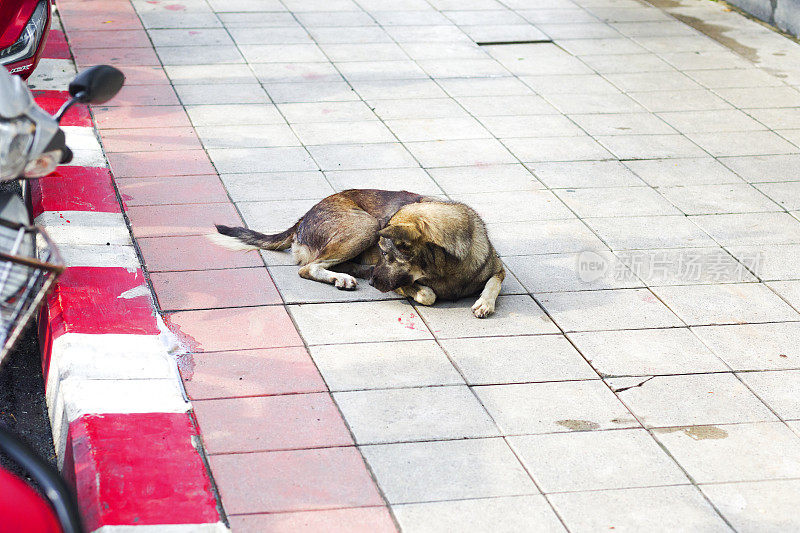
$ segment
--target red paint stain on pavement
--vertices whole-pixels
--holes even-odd
[[[185,6],[177,4],[164,5],[165,9],[175,11],[185,10],[186,8]]]
[[[416,324],[414,320],[418,317],[413,313],[409,313],[408,316],[402,315],[398,317],[398,322],[407,329],[416,330],[418,329]]]

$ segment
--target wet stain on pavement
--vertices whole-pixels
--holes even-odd
[[[662,428],[658,428],[653,431],[657,433],[672,433],[680,431],[694,440],[723,439],[727,438],[728,432],[721,428],[714,426],[684,426],[686,427]]]
[[[565,420],[560,420],[555,423],[561,426],[569,429],[572,431],[584,431],[593,430],[599,428],[599,424],[591,421],[585,420],[581,420],[567,419]]]

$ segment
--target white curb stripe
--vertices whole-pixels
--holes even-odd
[[[132,245],[130,235],[122,213],[89,212],[85,211],[46,211],[36,217],[35,224],[45,227],[48,234],[60,249],[76,245]]]

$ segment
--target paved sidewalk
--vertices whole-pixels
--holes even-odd
[[[122,67],[129,79],[119,98],[92,110],[163,316],[191,350],[181,365],[214,479],[233,531],[446,531],[676,531],[786,531],[800,529],[800,348],[800,270],[800,46],[715,2],[704,0],[661,1],[670,12],[633,0],[89,0],[60,12],[79,67],[108,61]],[[469,300],[426,308],[361,285],[352,293],[302,279],[287,253],[238,254],[215,248],[204,237],[214,223],[239,224],[263,231],[284,230],[319,198],[352,187],[402,189],[464,201],[479,210],[510,273],[492,319],[473,319]]]

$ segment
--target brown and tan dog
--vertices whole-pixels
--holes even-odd
[[[472,308],[475,317],[483,318],[494,312],[495,304],[506,272],[490,241],[483,222],[476,212],[464,204],[402,191],[387,191],[371,189],[353,189],[334,194],[320,201],[290,228],[280,233],[268,235],[240,227],[216,226],[218,233],[212,236],[214,241],[229,248],[241,250],[282,250],[290,248],[301,267],[298,272],[301,277],[332,284],[343,290],[356,289],[356,277],[368,279],[370,284],[382,292],[395,291],[424,305],[432,305],[438,298],[451,300],[482,292]]]

